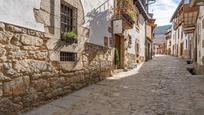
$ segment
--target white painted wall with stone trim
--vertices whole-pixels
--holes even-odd
[[[0,0],[0,21],[7,23],[13,24],[16,25],[27,28],[39,31],[44,31],[44,25],[42,23],[38,23],[35,18],[34,13],[34,9],[39,10],[40,8],[40,6],[41,0]]]

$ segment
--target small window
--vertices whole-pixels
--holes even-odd
[[[108,41],[109,41],[108,37],[104,37],[104,46],[107,47],[108,47]]]
[[[114,47],[114,42],[112,37],[111,36],[109,40],[110,44],[110,47]]]
[[[76,53],[64,52],[60,52],[60,61],[76,61],[77,55]]]

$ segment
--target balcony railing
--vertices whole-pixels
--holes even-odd
[[[198,10],[199,10],[198,6],[192,6],[192,7],[188,4],[184,4],[184,12],[183,10],[184,14],[184,28],[193,27],[195,27],[195,25],[198,15]]]
[[[133,9],[133,2],[132,2],[129,0],[117,0],[117,5],[115,9],[115,14],[113,18],[114,20],[118,19],[122,19],[124,23],[125,21],[126,23],[124,24],[128,24],[130,28],[131,26],[132,28],[132,26],[135,22],[136,18],[135,14],[136,14]]]
[[[129,25],[133,25],[135,22],[134,15],[133,17],[132,11],[129,11],[125,9],[119,9],[121,8],[117,9],[116,10],[114,18],[117,19],[122,19],[126,21]]]
[[[174,25],[174,29],[177,29],[179,25],[180,27],[181,23],[182,25],[183,23],[184,31],[187,30],[188,30],[188,33],[190,29],[191,31],[195,26],[198,14],[198,7],[196,6],[192,6],[191,8],[190,4],[183,4],[179,12],[178,12],[176,20]]]

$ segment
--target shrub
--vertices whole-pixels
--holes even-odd
[[[76,33],[72,31],[70,32],[65,32],[65,37],[69,39],[75,39],[77,35],[76,34]]]
[[[116,47],[115,50],[115,64],[117,65],[121,64],[120,63],[119,51]]]
[[[127,13],[130,18],[131,16],[131,18],[134,22],[135,18],[135,15],[133,11],[129,10],[128,9]]]

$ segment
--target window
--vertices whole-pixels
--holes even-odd
[[[72,31],[77,32],[77,26],[76,28],[77,24],[77,17],[76,19],[77,15],[77,9],[70,5],[66,3],[62,2],[61,7],[61,35],[63,35],[65,31],[66,32],[70,32]]]
[[[114,47],[114,42],[112,37],[111,36],[109,40],[110,46],[110,47]]]
[[[60,61],[76,61],[77,55],[76,53],[64,52],[60,52]]]
[[[104,39],[104,46],[107,47],[108,47],[108,44],[109,38],[105,36]]]

